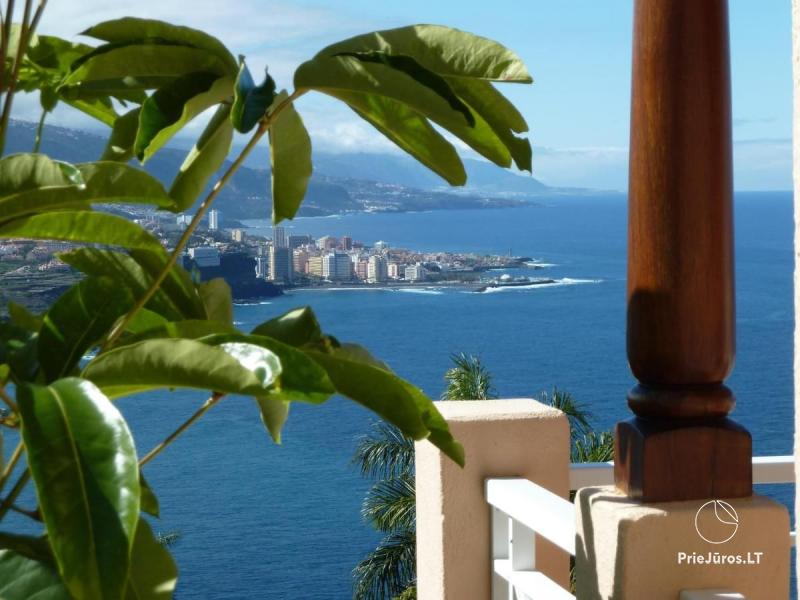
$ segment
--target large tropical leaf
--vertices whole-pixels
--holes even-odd
[[[81,186],[85,183],[79,170],[75,166],[65,162],[51,159],[45,155],[32,153],[20,153],[3,157],[0,161],[0,198],[5,198],[9,196],[23,192],[38,190],[49,187]]]
[[[251,344],[229,343],[214,347],[194,340],[172,339],[153,339],[115,348],[100,355],[88,364],[82,375],[96,384],[108,395],[113,398],[152,389],[179,387],[201,389],[224,393],[258,396],[266,394],[281,373],[281,365],[277,356],[265,348]]]
[[[427,439],[460,465],[464,465],[464,452],[462,446],[453,439],[446,422],[430,399],[419,389],[379,365],[378,361],[364,359],[365,350],[354,352],[349,348],[341,348],[329,353],[307,350],[308,355],[325,368],[337,392],[361,404],[396,426],[407,435],[417,440]]]
[[[80,248],[60,255],[61,260],[88,275],[97,277],[104,276],[112,278],[131,290],[135,297],[141,297],[150,286],[155,276],[154,270],[165,264],[163,255],[158,255],[147,260],[144,253],[135,253],[138,260],[130,255],[124,253],[94,248]],[[202,301],[192,283],[186,283],[187,273],[177,266],[145,307],[168,320],[195,319],[204,319],[206,315]]]
[[[269,131],[273,212],[273,222],[277,223],[286,218],[294,218],[305,196],[309,180],[312,174],[311,141],[301,118],[292,104],[287,104],[275,118]],[[276,102],[284,101],[288,96],[284,90],[277,98]]]
[[[233,89],[233,79],[206,72],[192,72],[181,77],[157,90],[143,103],[139,117],[139,125],[134,147],[135,154],[140,161],[147,161],[190,121],[205,110],[231,97]]]
[[[46,386],[24,385],[19,388],[17,397],[22,419],[22,436],[25,444],[29,468],[35,484],[40,508],[63,582],[73,596],[79,599],[120,598],[126,586],[130,563],[129,559],[140,509],[140,491],[137,459],[132,437],[121,414],[96,386],[86,380],[67,378]]]
[[[174,199],[179,210],[185,210],[192,206],[207,185],[210,178],[220,169],[229,153],[233,138],[233,126],[230,119],[230,106],[220,106],[206,127],[203,133],[187,156],[173,182],[169,192],[170,196]]]
[[[39,360],[46,382],[50,382],[68,375],[76,368],[83,355],[108,332],[116,320],[127,312],[133,304],[133,299],[128,289],[119,285],[118,281],[105,277],[99,278],[91,277],[81,281],[64,294],[53,304],[45,315],[43,325],[39,334],[38,351]]]
[[[82,34],[111,43],[128,43],[132,41],[160,41],[208,50],[217,56],[227,64],[233,74],[237,68],[237,62],[225,45],[216,38],[202,31],[157,20],[128,17],[118,19],[111,20],[100,23],[84,31]]]
[[[200,341],[213,346],[231,343],[238,343],[254,345],[268,350],[273,353],[279,358],[282,368],[282,372],[269,393],[271,398],[289,401],[301,401],[313,403],[322,403],[331,397],[336,391],[325,370],[302,351],[275,339],[258,335],[234,333],[232,334],[217,334],[201,338]]]
[[[311,307],[306,306],[293,309],[281,315],[259,325],[252,330],[252,334],[272,338],[291,346],[299,347],[306,346],[317,347],[324,337],[319,323]]]
[[[241,133],[248,133],[266,113],[268,108],[272,105],[275,98],[276,83],[267,72],[262,84],[256,85],[244,60],[242,59],[234,89],[235,93],[231,114],[231,120],[235,129]]]
[[[108,203],[147,204],[169,210],[174,209],[174,202],[168,195],[160,182],[144,171],[126,164],[114,162],[95,162],[74,165],[80,183],[76,185],[70,182],[55,183],[52,177],[43,176],[40,185],[32,186],[29,179],[16,191],[8,190],[7,194],[0,197],[0,223],[10,219],[55,210],[89,210],[93,204]],[[16,155],[17,159],[23,156],[34,157],[42,167],[48,162],[55,168],[65,168],[66,163],[57,163],[42,155]],[[4,171],[6,166],[13,168],[13,162],[2,159],[0,163],[0,172]]]
[[[72,72],[65,78],[60,90],[68,98],[79,98],[88,95],[125,93],[131,90],[155,89],[189,73],[208,72],[221,77],[232,73],[224,60],[211,51],[201,48],[164,43],[121,43],[101,46],[74,63]]]
[[[145,519],[141,518],[138,523],[131,558],[130,579],[124,600],[171,600],[177,582],[178,572],[175,562],[167,550],[154,536],[151,528]]]
[[[66,211],[41,214],[13,219],[0,224],[0,238],[16,238],[49,239],[87,243],[95,243],[133,248],[155,252],[163,252],[163,248],[158,240],[138,225],[124,218],[105,213],[83,210],[85,211]]]
[[[114,119],[111,124],[112,128],[110,135],[103,153],[101,157],[102,161],[113,161],[126,162],[130,160],[134,157],[134,146],[139,124],[139,115],[142,107],[137,107]]]
[[[316,56],[334,56],[345,53],[383,52],[387,54],[411,57],[429,70],[443,76],[464,77],[513,82],[530,83],[532,79],[520,58],[514,53],[495,41],[462,31],[444,26],[422,24],[368,33],[335,43],[321,50]]]
[[[345,102],[359,115],[395,144],[452,185],[460,186],[466,184],[467,176],[463,164],[455,149],[429,122],[424,116],[398,101],[383,96],[336,91],[329,94]]]
[[[231,288],[223,278],[215,278],[200,284],[197,288],[206,310],[209,319],[227,325],[232,325],[233,321],[233,303],[232,299]]]
[[[56,571],[49,565],[26,557],[11,550],[0,550],[0,597],[4,600],[70,600],[70,595],[62,583]]]

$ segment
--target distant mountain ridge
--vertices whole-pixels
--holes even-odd
[[[450,188],[443,180],[409,157],[387,154],[344,154],[314,153],[314,172],[300,216],[318,216],[365,211],[410,211],[450,209],[511,207],[527,204],[541,195],[559,193],[534,178],[517,175],[490,164],[468,159],[464,161],[470,180],[465,188]],[[239,219],[269,218],[271,211],[268,163],[258,169],[259,159],[252,156],[219,195],[216,205],[228,218]],[[105,138],[95,133],[55,126],[46,126],[41,150],[57,159],[73,162],[95,161],[101,154],[105,145]],[[167,186],[185,158],[186,150],[166,146],[143,167]],[[31,122],[12,120],[7,141],[7,152],[29,152],[33,146],[36,126]]]

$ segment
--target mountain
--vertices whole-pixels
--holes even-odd
[[[526,204],[537,196],[555,191],[533,178],[517,175],[489,164],[474,160],[465,160],[470,184],[463,188],[451,188],[437,176],[410,158],[389,154],[341,154],[316,153],[314,157],[315,168],[305,200],[299,212],[299,216],[317,216],[364,211],[409,211],[506,207]],[[269,218],[271,211],[268,164],[262,167],[263,151],[258,159],[252,158],[239,170],[220,194],[215,204],[229,219]],[[42,151],[57,159],[73,162],[95,161],[102,154],[106,138],[95,133],[55,126],[47,126],[43,136]],[[167,186],[185,158],[186,150],[167,146],[160,151],[143,167]],[[6,148],[8,152],[28,152],[33,146],[36,125],[30,122],[11,120]]]

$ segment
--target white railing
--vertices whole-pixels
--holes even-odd
[[[536,536],[542,536],[571,555],[575,556],[575,509],[571,502],[528,480],[522,479],[487,479],[486,484],[486,499],[492,510],[492,557],[493,561],[492,600],[575,600],[573,595],[544,574],[536,570],[535,544]],[[753,458],[753,484],[772,484],[795,483],[794,458],[790,456],[770,456]],[[613,484],[613,462],[601,463],[573,463],[570,467],[570,489],[575,490],[583,487]],[[680,598],[692,599],[709,598],[701,592],[684,591]],[[713,598],[737,598],[736,593],[719,591]],[[796,533],[792,532],[792,544]]]

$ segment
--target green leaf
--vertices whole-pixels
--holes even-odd
[[[267,112],[275,99],[276,84],[269,74],[265,73],[264,81],[260,85],[256,86],[243,58],[240,57],[241,62],[234,89],[234,101],[231,111],[231,120],[235,129],[241,133],[248,133]]]
[[[12,323],[0,321],[0,365],[8,365],[10,372],[16,381],[29,381],[33,379],[38,369],[37,348],[38,334]]]
[[[110,401],[90,382],[75,378],[61,379],[47,387],[30,385],[20,386],[17,397],[22,419],[22,436],[25,443],[29,468],[35,484],[41,512],[64,584],[75,598],[120,598],[125,588],[129,567],[129,558],[140,508],[140,492],[137,459],[132,437],[123,417]]]
[[[280,376],[267,396],[273,399],[280,399],[288,401],[300,401],[318,404],[327,401],[336,391],[325,370],[313,361],[302,351],[275,339],[258,335],[234,333],[222,333],[203,337],[197,340],[212,346],[233,343],[249,344],[264,348],[275,354],[280,360],[282,371]]]
[[[100,23],[86,30],[81,34],[112,43],[126,43],[139,40],[161,41],[208,50],[224,61],[229,67],[234,74],[237,68],[236,60],[224,44],[214,37],[202,31],[182,26],[178,26],[162,21],[130,17],[125,17]]]
[[[8,312],[11,323],[22,328],[34,333],[38,333],[42,324],[43,316],[34,314],[22,305],[12,301],[8,301]]]
[[[129,584],[124,600],[168,600],[172,598],[177,583],[178,573],[177,567],[171,555],[155,537],[150,526],[145,519],[140,519],[137,528],[131,559],[131,567]]]
[[[272,338],[288,345],[297,347],[308,346],[317,346],[321,344],[324,337],[319,323],[311,307],[307,306],[293,309],[275,318],[260,324],[252,330],[252,334]]]
[[[447,455],[460,465],[464,465],[464,454],[462,446],[453,439],[446,422],[430,399],[419,389],[388,371],[375,365],[373,361],[366,362],[350,348],[342,352],[325,353],[311,350],[306,351],[308,355],[325,368],[337,392],[361,404],[396,426],[406,435],[418,440],[427,438]]]
[[[16,238],[49,239],[87,243],[95,243],[141,249],[156,252],[164,252],[159,241],[138,225],[124,218],[104,213],[85,210],[83,211],[67,211],[48,213],[18,218],[0,224],[0,238]]]
[[[142,511],[156,517],[160,517],[160,508],[158,499],[142,473],[140,472],[140,483],[141,495],[140,502]]]
[[[68,184],[60,185],[44,185],[10,194],[0,198],[0,222],[13,218],[56,210],[89,210],[93,204],[106,203],[149,204],[162,209],[174,210],[174,201],[168,195],[159,181],[144,171],[123,163],[113,162],[95,162],[76,165],[75,169],[82,182],[80,186]]]
[[[277,223],[286,218],[293,218],[303,201],[312,172],[311,151],[311,142],[300,115],[296,112],[293,103],[289,103],[275,118],[269,131],[273,212],[273,222]],[[277,102],[285,101],[288,96],[284,90],[277,98]]]
[[[135,331],[129,328],[132,334],[125,336],[118,341],[117,346],[124,346],[146,340],[157,338],[169,338],[198,339],[213,335],[237,333],[233,326],[214,320],[182,320],[184,321],[161,322],[149,328],[143,329],[139,328]]]
[[[448,78],[451,87],[470,107],[485,120],[509,151],[517,167],[521,170],[532,172],[532,154],[529,140],[515,136],[514,133],[528,132],[527,123],[514,105],[499,92],[490,82],[479,80],[472,80],[461,78]]]
[[[434,91],[446,101],[452,109],[463,114],[469,126],[474,126],[474,117],[470,110],[454,92],[447,79],[425,68],[411,56],[393,55],[382,52],[345,52],[336,56],[351,56],[361,61],[382,64],[391,68],[401,71],[419,83]]]
[[[54,160],[43,154],[13,154],[0,159],[0,199],[18,193],[50,187],[79,186],[84,184],[83,178],[77,167],[65,162]]]
[[[89,276],[105,276],[113,278],[129,289],[135,297],[141,297],[149,287],[153,279],[165,263],[166,259],[162,254],[144,253],[134,253],[136,258],[124,253],[93,248],[81,248],[58,255],[61,260]],[[175,266],[172,273],[145,307],[169,320],[177,320],[207,317],[201,300],[189,278],[188,274],[179,267]]]
[[[169,192],[170,196],[175,199],[178,210],[185,210],[192,206],[206,186],[209,180],[219,169],[223,164],[230,150],[233,138],[233,127],[229,118],[230,114],[230,106],[220,106],[206,127],[203,133],[187,156],[173,182]]]
[[[467,178],[466,171],[454,147],[439,133],[431,125],[426,118],[402,103],[389,98],[372,94],[360,94],[340,92],[331,95],[345,102],[359,115],[399,147],[447,181],[451,185],[465,185]]]
[[[62,101],[76,109],[98,120],[108,126],[113,127],[119,117],[113,107],[110,100],[106,95],[99,97],[76,98],[70,99],[61,98]]]
[[[73,70],[65,79],[59,91],[69,98],[80,98],[89,95],[125,93],[130,90],[139,90],[159,88],[179,77],[196,72],[209,72],[221,77],[232,74],[225,61],[206,49],[165,43],[134,43],[125,45],[109,44],[98,48],[73,64]]]
[[[353,37],[331,45],[320,51],[316,56],[333,56],[348,52],[364,53],[377,51],[392,55],[410,56],[427,69],[442,76],[475,78],[511,82],[531,83],[532,79],[520,58],[514,53],[495,41],[449,27],[423,24],[373,32]]]
[[[4,600],[70,600],[70,596],[54,569],[47,564],[28,558],[10,550],[0,550],[0,597]]]
[[[299,90],[315,90],[335,96],[334,92],[342,92],[372,94],[391,98],[408,106],[446,128],[471,127],[470,123],[461,110],[454,110],[446,99],[442,97],[438,91],[420,83],[408,74],[384,64],[364,62],[352,56],[339,55],[331,57],[317,57],[300,65],[294,75],[295,88]]]
[[[139,120],[139,126],[134,147],[135,154],[140,161],[146,162],[176,134],[198,115],[207,109],[229,98],[232,93],[233,79],[229,77],[218,77],[215,73],[193,72],[183,76],[157,90],[142,104]]]
[[[39,335],[38,352],[40,365],[46,381],[50,382],[70,374],[78,365],[83,355],[105,335],[119,317],[123,316],[133,306],[133,299],[129,291],[116,280],[105,277],[99,278],[91,277],[81,281],[57,299],[44,316],[44,323]]]
[[[287,401],[270,397],[259,397],[255,399],[259,407],[262,421],[269,433],[273,441],[277,444],[281,444],[281,430],[288,417],[290,403]]]
[[[264,395],[281,373],[281,365],[276,355],[266,349],[248,344],[228,344],[218,347],[213,347],[197,341],[178,339],[154,339],[112,349],[98,356],[86,366],[82,376],[91,380],[113,398],[151,389],[179,387],[201,389],[224,393],[258,396]]]
[[[126,162],[130,160],[134,157],[134,152],[133,148],[135,142],[139,124],[139,114],[142,107],[137,107],[120,116],[113,121],[111,133],[101,158],[104,161],[111,161]]]
[[[43,563],[54,568],[54,558],[48,541],[46,537],[36,537],[0,532],[0,549],[7,550],[11,550],[23,556]]]
[[[230,287],[223,278],[216,278],[198,285],[198,291],[203,301],[209,319],[228,325],[233,324],[233,302]]]

